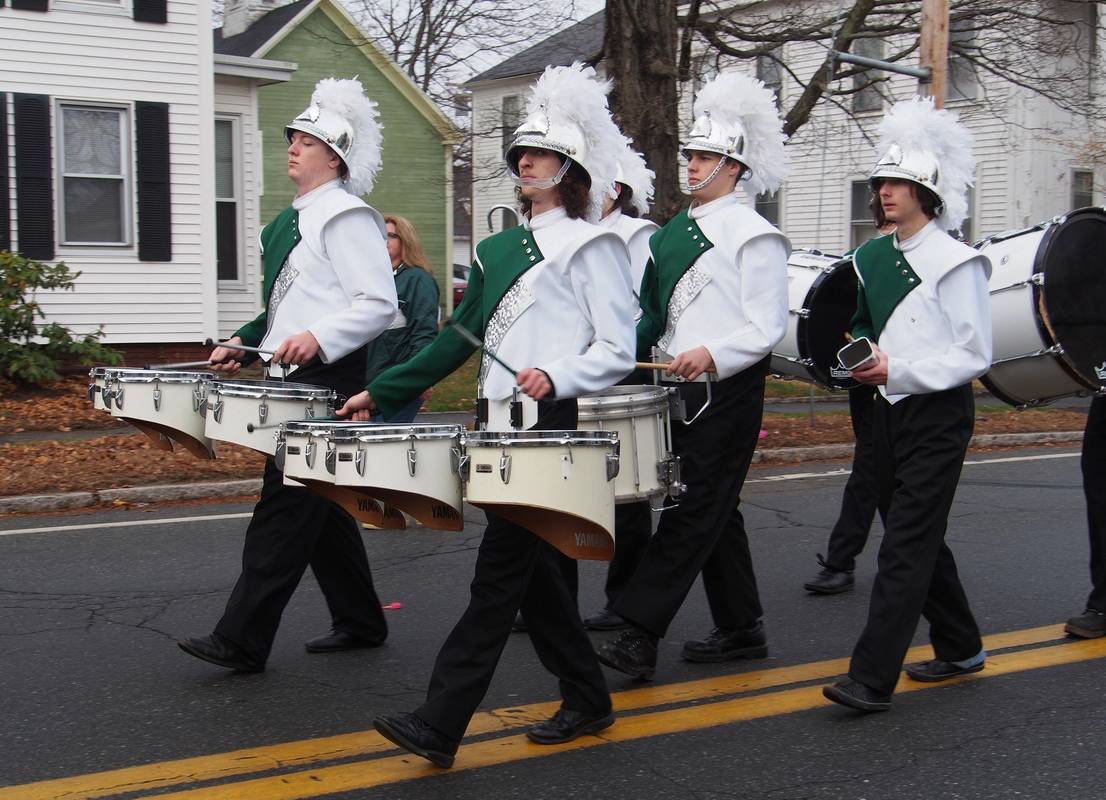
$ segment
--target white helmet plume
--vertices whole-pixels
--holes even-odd
[[[647,213],[654,196],[654,190],[655,172],[649,168],[642,153],[633,149],[631,140],[627,140],[619,159],[616,181],[630,188],[632,192],[630,203],[642,215]],[[618,196],[612,192],[612,197]]]
[[[358,196],[370,193],[373,189],[375,178],[382,164],[382,132],[378,117],[377,104],[365,95],[361,82],[356,77],[351,79],[324,78],[317,83],[311,98],[311,106],[288,127],[295,129],[304,127],[303,121],[314,108],[318,123],[323,123],[332,114],[345,121],[352,133],[351,141],[348,148],[340,148],[330,141],[328,143],[342,159],[349,171],[345,184],[346,191]],[[308,128],[307,133],[315,133]]]

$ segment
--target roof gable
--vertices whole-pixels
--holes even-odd
[[[291,22],[314,0],[296,0],[290,4],[274,9],[260,18],[244,32],[238,35],[224,39],[221,28],[213,29],[214,52],[218,54],[248,57],[252,56]]]
[[[600,11],[561,31],[468,80],[466,86],[481,82],[540,73],[548,66],[565,66],[577,61],[593,63],[602,51],[605,29],[605,11]]]

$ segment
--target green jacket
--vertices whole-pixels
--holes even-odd
[[[431,275],[423,269],[402,264],[394,273],[399,310],[407,321],[403,327],[386,330],[368,344],[366,364],[366,384],[370,383],[382,372],[390,366],[403,363],[415,355],[434,340],[438,330],[439,292],[437,283]]]
[[[853,338],[866,337],[877,343],[887,321],[898,304],[912,291],[921,285],[921,279],[907,261],[905,255],[894,247],[894,233],[872,239],[857,248],[853,255],[854,266],[859,278],[858,283],[857,309],[851,321]]]

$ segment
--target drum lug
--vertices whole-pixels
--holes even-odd
[[[616,452],[606,454],[606,474],[608,483],[618,476],[620,469],[620,454],[616,448]]]
[[[160,411],[161,400],[162,394],[160,388],[155,385],[153,393],[153,402],[155,411]]]
[[[802,319],[808,319],[811,315],[810,309],[806,308],[802,308],[798,309],[790,309],[791,312]]]
[[[192,391],[192,403],[193,411],[200,413],[201,416],[205,416],[206,407],[205,398],[198,388],[194,388]]]
[[[278,440],[274,454],[274,461],[278,469],[284,471],[286,456],[286,442],[282,440]]]
[[[315,440],[310,440],[307,444],[305,450],[305,461],[308,467],[309,468],[313,468],[317,449]]]
[[[328,443],[328,447],[324,461],[327,472],[332,475],[336,475],[336,467],[337,453],[336,448],[332,446]]]
[[[267,421],[268,408],[266,400],[263,397],[258,407],[258,414],[259,424],[263,425]]]
[[[96,383],[89,383],[87,392],[89,401],[93,401],[96,390]]]
[[[305,419],[314,419],[315,417],[313,405],[310,404],[305,407]]]
[[[503,484],[509,484],[510,478],[512,456],[508,453],[505,452],[501,454],[499,465],[499,471]]]
[[[451,470],[458,475],[462,481],[467,482],[470,476],[470,456],[462,452],[460,448],[455,447],[450,449]]]
[[[212,414],[213,418],[216,423],[221,423],[221,419],[224,406],[224,402],[222,398],[217,399],[212,408]]]
[[[113,395],[113,391],[110,386],[105,385],[100,391],[102,400],[105,406],[110,410]]]
[[[120,386],[114,391],[114,398],[116,406],[118,410],[122,410],[124,406],[124,387]]]
[[[686,487],[681,484],[681,460],[679,456],[670,454],[657,464],[657,481],[669,488],[668,493],[672,497],[676,498],[682,495]]]
[[[412,442],[407,451],[407,464],[410,476],[414,477],[416,473],[417,463],[417,453]]]
[[[1045,274],[1042,272],[1036,272],[1031,275],[1029,282],[1036,286],[1043,286],[1045,279]]]
[[[359,447],[355,453],[354,462],[356,470],[359,476],[363,477],[365,472],[365,450]]]

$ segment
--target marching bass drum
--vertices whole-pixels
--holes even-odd
[[[816,383],[826,388],[849,389],[859,384],[837,362],[837,351],[848,342],[844,338],[856,309],[857,281],[851,256],[840,257],[825,254],[815,250],[795,250],[789,257],[787,266],[789,303],[788,323],[784,337],[772,352],[770,369],[773,373]]]
[[[993,339],[993,364],[981,382],[994,396],[1015,407],[1026,407],[1047,403],[1065,396],[1101,391],[1106,383],[1106,268],[1102,262],[1106,251],[1106,209],[1088,206],[1023,230],[989,237],[975,246],[991,260],[990,292]]]

